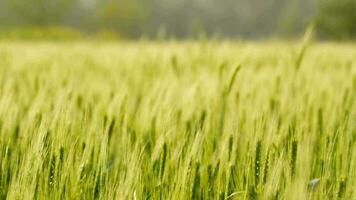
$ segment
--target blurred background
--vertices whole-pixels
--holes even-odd
[[[298,37],[305,31],[308,26],[314,26],[319,40],[351,40],[356,38],[356,0],[0,0],[0,38],[21,38],[25,39],[48,38],[54,39],[90,37],[116,39],[120,38],[131,39],[145,38],[150,39],[183,39],[216,38],[258,40],[273,39],[289,39]]]

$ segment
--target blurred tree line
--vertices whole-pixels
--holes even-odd
[[[170,37],[181,38],[206,36],[207,37],[222,37],[259,39],[275,37],[292,37],[303,32],[309,24],[313,24],[317,27],[318,35],[322,38],[345,39],[354,39],[356,34],[356,0],[244,0],[0,0],[0,21],[2,29],[17,27],[48,27],[53,26],[75,28],[85,32],[109,31],[118,33],[124,37]]]

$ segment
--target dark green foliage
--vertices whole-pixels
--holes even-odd
[[[167,160],[167,148],[168,148],[166,143],[164,143],[162,147],[162,155],[161,159],[160,174],[160,178],[163,179],[164,174],[166,166]]]
[[[259,183],[260,179],[261,167],[262,162],[261,164],[262,144],[262,142],[260,141],[258,141],[256,145],[255,156],[254,170],[255,178],[254,176],[255,183],[255,187],[257,187]]]
[[[18,125],[17,123],[16,126],[15,126],[13,134],[12,133],[13,139],[13,143],[16,144],[18,139],[19,139],[20,127],[19,123]]]
[[[56,178],[56,173],[55,175],[56,171],[56,157],[57,156],[53,155],[50,161],[49,166],[49,167],[48,184],[50,189],[52,189],[56,183],[55,184]]]
[[[294,140],[292,143],[292,146],[290,156],[290,161],[291,175],[294,176],[296,168],[297,157],[298,145],[298,141]]]
[[[199,122],[199,129],[203,129],[205,124],[207,113],[205,110],[203,110],[200,117]]]
[[[108,133],[108,139],[109,145],[114,131],[114,129],[116,122],[114,118],[113,118],[110,123],[109,127],[108,128],[107,135]]]
[[[200,164],[201,163],[197,162],[195,163],[194,180],[193,178],[192,194],[191,199],[201,199],[200,182]]]
[[[231,156],[233,151],[233,137],[231,136],[229,137],[228,146],[228,160],[231,160]]]
[[[346,184],[346,180],[342,179],[343,180],[340,180],[338,184],[338,188],[337,197],[339,198],[343,198],[345,194]]]
[[[268,151],[267,154],[264,165],[263,181],[263,183],[264,185],[267,181],[269,170],[270,155],[270,151]]]
[[[241,69],[241,65],[237,65],[239,66],[236,66],[231,76],[227,86],[224,91],[223,95],[226,96],[228,96],[231,92],[234,84],[236,80],[237,74],[240,70]]]
[[[93,199],[99,199],[100,195],[101,185],[101,177],[99,173],[96,177],[95,182],[93,193]]]

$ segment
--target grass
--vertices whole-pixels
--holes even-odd
[[[356,131],[355,127],[356,49],[354,44],[314,44],[304,47],[297,43],[253,43],[209,42],[205,43],[183,42],[150,43],[146,42],[127,43],[81,42],[28,42],[2,41],[0,48],[0,199],[356,199]]]

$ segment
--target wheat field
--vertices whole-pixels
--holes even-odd
[[[267,42],[263,43],[211,41],[191,42],[99,42],[89,41],[67,42],[45,42],[1,41],[0,49],[0,199],[135,199],[345,199],[356,199],[356,46],[352,43],[333,43]]]

